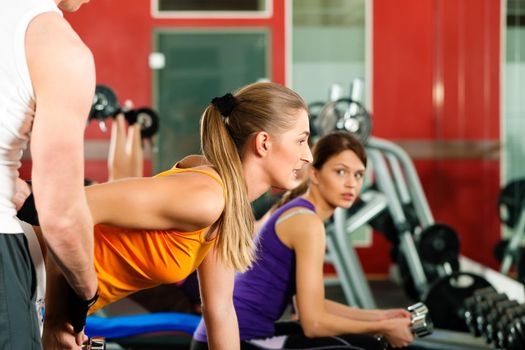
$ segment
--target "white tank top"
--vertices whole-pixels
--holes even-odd
[[[22,229],[19,223],[15,218],[16,210],[12,200],[14,194],[15,180],[19,175],[20,159],[29,139],[35,110],[35,100],[25,53],[25,36],[29,23],[38,15],[45,12],[56,12],[63,15],[53,0],[19,0],[15,1],[1,1],[0,6],[0,143],[0,233],[22,233]]]

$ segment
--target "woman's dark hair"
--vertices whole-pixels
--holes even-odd
[[[314,144],[312,152],[313,156],[313,161],[311,165],[316,169],[320,170],[327,161],[332,157],[344,151],[348,150],[353,151],[366,167],[367,163],[366,151],[360,141],[350,133],[345,131],[336,131],[322,137]],[[279,201],[275,203],[271,210],[274,210],[295,198],[305,193],[308,188],[309,182],[306,178],[302,183],[295,188],[286,192]]]

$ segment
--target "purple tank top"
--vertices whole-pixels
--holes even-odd
[[[304,207],[315,212],[313,204],[301,197],[297,197],[275,211],[265,223],[255,238],[257,250],[255,261],[251,269],[244,273],[236,273],[233,297],[234,304],[238,321],[241,340],[270,337],[275,333],[274,324],[282,315],[295,293],[295,255],[293,250],[284,245],[277,235],[275,229],[275,225],[282,213],[294,207]],[[207,342],[206,329],[202,319],[192,337],[198,341]]]

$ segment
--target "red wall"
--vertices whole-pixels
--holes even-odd
[[[112,86],[119,97],[132,99],[136,104],[152,105],[152,75],[148,65],[148,54],[153,51],[153,30],[160,27],[165,28],[212,27],[254,27],[258,26],[270,28],[272,35],[272,80],[283,83],[285,75],[284,56],[284,12],[285,0],[274,0],[273,17],[262,19],[157,19],[151,17],[150,5],[151,1],[131,1],[97,0],[89,3],[76,12],[65,16],[86,44],[93,52],[95,59],[97,71],[97,82]],[[98,137],[97,133],[91,131],[87,134],[91,137]]]
[[[477,142],[499,141],[500,67],[500,0],[402,0],[398,1],[374,0],[373,7],[373,101],[374,135],[396,141],[413,140],[432,143],[465,140]],[[488,156],[459,159],[451,155],[450,159],[429,157],[415,162],[436,221],[448,223],[458,230],[462,254],[494,267],[495,261],[492,257],[492,248],[501,235],[497,214],[496,201],[499,190],[499,159]],[[377,254],[376,248],[385,246],[381,240],[371,249],[358,251],[374,272],[381,272],[388,263],[388,254]],[[443,86],[443,99],[439,98],[439,85]]]
[[[151,0],[132,1],[96,0],[82,6],[76,13],[64,13],[65,17],[93,53],[97,72],[97,83],[110,86],[115,92],[121,103],[127,99],[131,99],[135,106],[154,106],[152,95],[153,88],[152,73],[148,65],[148,58],[153,49],[153,32],[155,28],[226,27],[265,27],[271,34],[271,80],[281,83],[285,82],[285,0],[273,0],[273,9],[272,16],[268,18],[218,19],[156,19],[151,16]],[[105,163],[106,154],[93,157],[86,156],[86,176],[101,182],[107,178],[107,169]],[[109,139],[109,133],[102,133],[96,123],[91,123],[86,130],[86,138],[89,148],[89,140],[102,139]],[[22,178],[30,178],[31,164],[30,160],[24,160],[20,171]],[[145,163],[145,175],[151,174],[151,160],[147,159]]]
[[[448,141],[452,140],[497,141],[499,137],[500,0],[374,0],[373,5],[373,101],[374,135],[393,140]],[[203,27],[262,26],[270,29],[272,34],[272,77],[274,81],[285,83],[285,47],[284,18],[285,0],[274,0],[273,17],[265,19],[153,19],[150,13],[150,1],[131,1],[97,0],[83,6],[77,13],[64,15],[93,52],[97,68],[97,81],[111,86],[121,100],[132,99],[136,105],[152,105],[152,76],[148,64],[148,56],[152,49],[153,30],[157,27]],[[491,249],[501,234],[496,209],[496,201],[499,185],[499,160],[490,158],[460,159],[438,159],[430,158],[416,160],[416,165],[436,220],[450,224],[458,230],[462,245],[462,253],[486,264],[493,265]],[[389,264],[389,243],[376,234],[373,249],[359,249],[365,270],[370,273],[385,273]],[[106,179],[105,159],[101,158],[86,161],[86,175],[100,181]],[[93,124],[86,129],[87,140],[109,138]],[[441,103],[433,91],[440,83],[444,88],[444,98]],[[29,178],[30,162],[24,160],[21,175]],[[146,162],[146,170],[151,171],[151,163]]]

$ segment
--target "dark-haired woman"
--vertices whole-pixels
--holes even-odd
[[[326,237],[324,223],[333,213],[337,207],[348,208],[354,203],[361,189],[366,163],[366,156],[363,146],[347,132],[335,132],[320,139],[314,146],[314,160],[309,170],[308,177],[299,187],[287,193],[275,207],[256,237],[257,249],[257,258],[250,270],[235,275],[234,304],[238,319],[242,349],[381,349],[384,345],[371,335],[382,335],[392,347],[407,346],[413,339],[410,328],[410,313],[404,309],[381,310],[365,310],[354,308],[325,299],[323,277],[323,267]],[[293,329],[282,329],[282,324],[276,324],[294,296],[299,322]],[[194,335],[192,350],[207,349],[207,329],[202,321]]]

